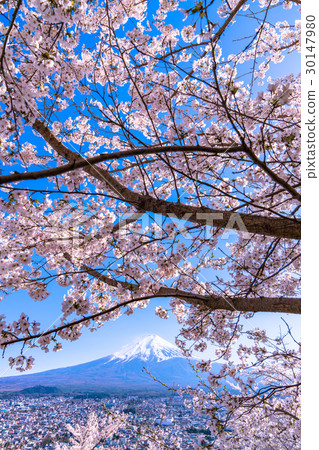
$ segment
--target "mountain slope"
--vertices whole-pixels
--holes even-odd
[[[122,348],[121,351],[117,352],[113,355],[114,359],[120,359],[123,361],[128,361],[137,358],[141,359],[144,361],[157,361],[157,362],[169,359],[175,357],[183,357],[181,351],[174,345],[165,340],[158,336],[154,335],[148,335],[142,339],[135,342]]]
[[[174,345],[155,335],[151,335],[138,340],[127,346],[123,347],[120,351],[100,359],[79,365],[32,374],[13,377],[0,378],[0,388],[3,392],[28,388],[38,385],[45,386],[54,386],[69,391],[85,391],[128,392],[148,390],[160,390],[164,388],[154,380],[144,371],[144,367],[154,376],[169,386],[176,385],[184,386],[197,384],[197,378],[190,364],[182,355],[179,349]]]

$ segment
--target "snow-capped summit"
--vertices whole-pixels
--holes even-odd
[[[180,350],[176,346],[172,344],[160,337],[156,335],[149,335],[142,338],[139,338],[132,343],[123,347],[120,351],[113,354],[111,359],[119,359],[123,361],[129,361],[137,358],[146,361],[162,361],[177,357],[181,358],[183,356]]]
[[[177,347],[156,335],[148,335],[137,339],[117,352],[96,360],[74,366],[51,370],[34,374],[30,374],[11,377],[0,377],[0,390],[5,391],[15,391],[36,386],[44,386],[57,387],[67,392],[106,392],[110,393],[153,392],[165,391],[165,386],[153,380],[152,376],[168,386],[196,386],[198,382],[197,376],[189,362]]]

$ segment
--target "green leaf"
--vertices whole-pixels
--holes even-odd
[[[191,14],[194,14],[202,10],[203,8],[202,2],[201,1],[197,3],[191,10]]]

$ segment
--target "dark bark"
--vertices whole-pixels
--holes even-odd
[[[227,228],[254,233],[261,235],[292,239],[300,239],[301,235],[301,231],[300,220],[287,218],[269,217],[251,214],[235,214],[229,211],[216,210],[206,207],[200,207],[162,200],[135,192],[123,185],[116,179],[105,169],[93,166],[85,166],[84,169],[88,174],[103,182],[122,200],[136,207],[138,211],[146,211],[169,216],[170,214],[179,219],[183,219],[201,225],[211,225],[222,229]],[[85,160],[81,156],[70,150],[60,141],[52,133],[44,124],[37,120],[33,126],[34,128],[59,155],[65,158],[73,164]],[[216,215],[223,216],[217,219]]]
[[[169,297],[173,296],[181,299],[195,306],[202,306],[212,311],[220,309],[236,312],[244,311],[245,312],[270,312],[291,313],[296,314],[300,313],[300,299],[296,298],[271,298],[263,297],[255,299],[239,298],[228,299],[220,297],[204,296],[189,293],[177,289],[167,288],[161,288],[157,294],[131,299],[113,306],[107,309],[60,326],[37,334],[25,336],[20,338],[16,337],[12,332],[5,330],[2,332],[13,338],[2,344],[2,348],[15,343],[31,341],[47,335],[56,334],[60,331],[80,324],[104,315],[109,314],[118,309],[129,305],[136,302],[159,297]]]
[[[217,310],[223,310],[243,312],[272,312],[297,314],[301,314],[301,299],[292,297],[259,297],[251,298],[235,296],[234,297],[223,295],[202,295],[185,291],[179,289],[167,287],[161,287],[158,292],[150,296],[150,298],[163,297],[174,297],[182,299],[186,302],[195,306],[203,306],[212,311]],[[92,276],[109,285],[115,287],[119,285],[126,289],[134,292],[139,288],[138,284],[121,281],[105,276],[96,270],[83,265],[82,269]]]
[[[177,152],[192,153],[199,152],[211,155],[217,155],[244,151],[243,147],[230,145],[223,147],[222,146],[216,147],[194,146],[189,145],[183,146],[179,146],[171,146],[145,147],[128,150],[120,151],[97,155],[90,158],[82,158],[63,165],[51,168],[37,171],[21,173],[16,173],[0,176],[0,184],[16,182],[28,180],[36,180],[55,176],[97,164],[102,162],[137,156],[156,154],[172,153]]]

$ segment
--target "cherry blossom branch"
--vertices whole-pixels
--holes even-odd
[[[266,173],[271,177],[273,181],[274,181],[280,185],[292,195],[292,197],[300,201],[301,200],[301,196],[299,192],[294,189],[294,187],[290,186],[289,183],[284,180],[280,177],[272,170],[271,170],[267,164],[259,159],[251,149],[246,146],[245,151],[249,158]]]
[[[217,309],[242,312],[273,312],[297,314],[301,314],[301,302],[300,298],[277,297],[258,297],[254,298],[222,296],[218,295],[204,295],[196,294],[174,288],[166,287],[160,287],[158,293],[148,298],[163,297],[174,297],[183,299],[188,303],[197,306],[204,306],[213,311]],[[111,286],[116,287],[120,285],[125,289],[132,291],[138,290],[140,286],[138,284],[115,280],[102,274],[96,270],[83,265],[82,269],[99,280]]]
[[[244,151],[243,147],[239,146],[215,147],[189,145],[181,146],[175,145],[173,146],[160,146],[139,148],[102,154],[92,157],[74,161],[64,165],[48,169],[23,173],[17,173],[0,176],[0,184],[22,181],[29,180],[34,180],[56,176],[75,170],[83,168],[107,161],[136,156],[155,154],[181,152],[189,153],[202,152],[214,155]]]
[[[233,127],[242,143],[243,147],[245,148],[245,152],[252,161],[259,167],[274,181],[283,187],[287,191],[296,199],[299,201],[301,200],[301,196],[288,182],[284,180],[280,177],[272,170],[271,170],[267,164],[259,159],[255,154],[252,149],[248,147],[241,133],[238,129],[232,117],[228,108],[226,99],[223,95],[220,88],[218,83],[218,79],[216,71],[216,61],[215,63],[214,70],[214,74],[216,85],[216,89],[219,95],[222,104],[228,118]]]
[[[69,323],[44,332],[31,335],[2,342],[1,346],[4,347],[21,342],[25,342],[56,333],[58,332],[111,313],[130,304],[151,299],[158,298],[175,297],[183,300],[192,305],[206,307],[211,311],[220,310],[224,310],[240,312],[276,312],[283,313],[300,314],[301,306],[301,298],[295,298],[279,297],[275,298],[267,297],[254,298],[232,297],[225,298],[220,296],[205,296],[186,292],[178,289],[166,287],[161,287],[157,294],[152,294],[132,299],[125,301],[105,310],[90,315]],[[14,334],[9,331],[3,330],[1,335]]]
[[[2,50],[0,58],[0,64],[1,70],[4,76],[3,62],[5,54],[7,42],[8,42],[9,36],[14,25],[14,23],[22,3],[22,0],[18,0],[17,4],[14,11],[12,15],[12,18],[6,34],[5,37],[2,47]]]
[[[208,43],[212,44],[216,42],[217,42],[228,26],[234,18],[241,8],[247,1],[248,0],[240,0],[238,3],[230,13],[228,17],[223,24],[217,31]],[[194,69],[187,74],[185,80],[191,78],[194,73]],[[203,58],[209,53],[206,49],[202,54],[199,59]],[[175,91],[174,95],[176,95],[177,91]]]
[[[122,200],[131,204],[140,210],[152,212],[168,216],[173,213],[177,219],[182,219],[204,225],[210,225],[222,228],[238,229],[238,220],[232,220],[234,217],[232,212],[216,210],[206,207],[201,207],[166,201],[132,191],[110,175],[107,170],[89,165],[85,165],[84,169],[88,174],[107,184],[110,189],[117,194]],[[300,225],[300,221],[296,219],[267,217],[263,216],[241,213],[237,218],[243,222],[246,232],[276,237],[292,239],[300,239],[301,235]],[[82,161],[84,158],[67,148],[61,141],[57,139],[47,126],[38,120],[36,120],[33,127],[59,155],[74,163],[78,161]],[[214,223],[212,219],[216,217],[216,214],[223,216]]]

